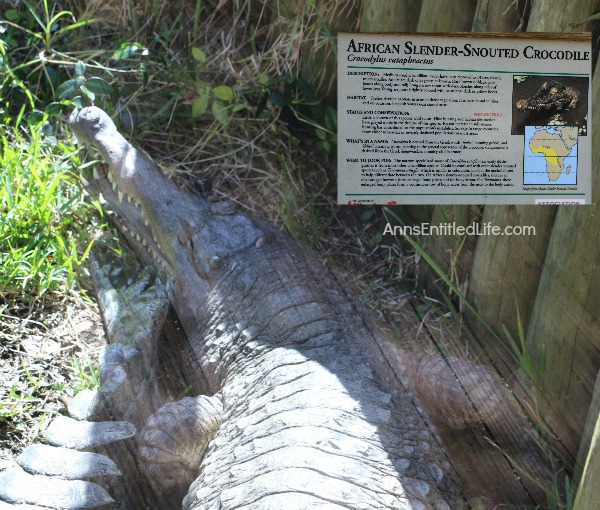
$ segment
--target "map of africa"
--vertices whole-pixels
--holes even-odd
[[[577,158],[578,128],[570,126],[525,126],[524,169],[524,184],[534,185],[577,185]]]

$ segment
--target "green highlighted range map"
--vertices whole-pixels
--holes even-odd
[[[525,185],[577,185],[577,164],[578,128],[574,126],[525,126],[525,138],[523,176]]]

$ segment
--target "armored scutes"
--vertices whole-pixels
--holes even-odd
[[[434,355],[418,360],[404,352],[412,393],[403,386],[380,349],[380,334],[363,318],[338,280],[306,246],[297,243],[267,224],[247,216],[228,203],[210,203],[175,186],[151,160],[136,150],[120,135],[109,116],[93,106],[73,113],[69,122],[81,142],[95,146],[110,168],[96,168],[85,184],[92,193],[103,196],[107,208],[118,214],[120,228],[141,260],[160,269],[161,277],[149,268],[135,271],[98,255],[91,265],[110,343],[101,358],[101,393],[79,395],[69,408],[75,433],[46,435],[57,447],[73,449],[102,444],[119,469],[105,459],[76,460],[77,470],[64,469],[61,477],[86,478],[69,484],[47,482],[58,472],[39,469],[39,459],[57,457],[50,447],[28,453],[20,464],[27,472],[0,473],[0,500],[56,508],[111,508],[112,501],[102,486],[109,488],[120,509],[293,509],[324,508],[332,509],[459,510],[466,505],[457,474],[430,423],[415,401],[427,402],[428,374],[438,374],[431,407],[436,414],[443,406],[451,407],[452,427],[462,429],[501,413],[494,401],[494,389],[501,386],[488,370]],[[178,362],[192,395],[181,399],[169,386],[169,374],[160,370],[161,331],[171,305],[186,335],[162,347],[183,354]],[[449,362],[456,371],[469,371],[468,390],[474,396],[481,394],[483,414],[472,409],[473,401],[452,375],[444,380],[439,367]],[[95,464],[97,469],[88,469],[80,462]],[[37,492],[27,490],[30,483],[40,488]]]

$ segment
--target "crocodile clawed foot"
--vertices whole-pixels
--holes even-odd
[[[135,434],[135,427],[127,422],[90,422],[77,420],[59,415],[50,425],[44,434],[49,444],[32,444],[16,459],[19,467],[0,473],[0,500],[15,505],[15,508],[90,509],[111,508],[114,501],[102,485],[107,478],[121,475],[119,468],[107,456],[80,450],[85,450],[128,438]],[[81,392],[74,400],[74,409],[88,409],[92,415],[98,402],[92,392]],[[13,505],[5,505],[8,509]]]
[[[91,272],[94,279],[110,344],[103,351],[100,362],[101,391],[85,390],[77,395],[69,405],[69,414],[73,417],[57,416],[44,433],[47,444],[35,444],[28,447],[16,460],[19,467],[0,473],[0,508],[27,505],[60,509],[114,508],[115,503],[105,488],[128,486],[128,480],[114,484],[116,479],[128,474],[135,458],[121,470],[108,456],[81,450],[98,449],[105,451],[105,446],[133,437],[148,417],[166,401],[164,393],[157,383],[156,369],[160,331],[168,311],[169,303],[164,286],[149,267],[136,273],[128,263],[119,266],[100,255],[96,255],[91,264]],[[128,450],[130,448],[116,445],[107,447],[111,455],[115,448]],[[113,421],[114,417],[127,421]]]
[[[215,435],[221,423],[222,403],[220,395],[211,396],[187,397],[178,401],[166,404],[151,417],[140,434],[143,446],[140,450],[141,464],[154,491],[160,498],[165,508],[179,506],[189,487],[198,475],[199,467],[209,443]]]

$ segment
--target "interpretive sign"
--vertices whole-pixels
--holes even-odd
[[[591,203],[591,34],[386,34],[346,33],[338,35],[338,203],[343,204],[526,204]]]

